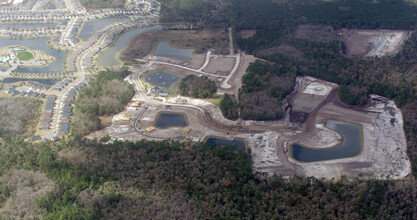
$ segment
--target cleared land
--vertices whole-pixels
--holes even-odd
[[[141,34],[131,39],[126,48],[121,55],[121,58],[126,61],[131,61],[138,58],[142,58],[146,56],[156,49],[157,45],[161,42],[167,42],[168,45],[175,48],[195,49],[194,53],[200,54],[212,49],[219,54],[229,54],[229,42],[227,33],[223,30],[160,30]]]
[[[345,45],[346,49],[345,53],[349,56],[355,55],[370,56],[378,56],[391,55],[397,53],[400,49],[404,42],[408,39],[410,33],[409,31],[393,30],[355,30],[343,29],[339,33]]]
[[[233,68],[234,64],[236,61],[236,59],[232,57],[211,57],[209,65],[203,70],[203,71],[219,75],[222,75],[227,76]]]

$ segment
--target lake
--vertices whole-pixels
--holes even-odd
[[[164,129],[172,127],[186,127],[188,123],[187,122],[185,118],[185,115],[181,113],[160,113],[157,117],[156,124],[155,122],[155,127],[162,129]]]
[[[122,50],[125,49],[130,39],[135,36],[139,34],[145,33],[150,31],[161,30],[162,26],[157,25],[159,26],[148,27],[150,28],[144,28],[134,29],[123,34],[119,36],[115,43],[112,46],[102,53],[100,55],[98,58],[99,63],[103,66],[114,66],[122,64],[120,63],[116,60],[116,54]]]
[[[154,72],[149,74],[145,77],[145,81],[153,85],[154,86],[169,88],[175,83],[181,80],[184,77],[179,76],[169,73],[162,71],[156,71]]]
[[[162,42],[160,43],[159,43],[157,48],[155,52],[153,54],[157,56],[159,56],[177,59],[184,60],[190,60],[193,52],[193,49],[179,49],[170,47],[166,42]]]
[[[48,38],[28,38],[18,39],[4,38],[0,38],[0,47],[4,47],[16,45],[23,46],[28,48],[32,50],[40,50],[51,56],[53,56],[57,59],[53,63],[46,67],[26,67],[17,69],[15,72],[26,73],[56,73],[63,72],[63,67],[64,63],[67,53],[66,51],[62,51],[50,48],[47,44]]]
[[[244,149],[246,146],[246,142],[243,140],[231,140],[215,137],[209,137],[208,139],[207,137],[206,143],[214,144],[220,146],[230,145],[238,147],[236,148],[238,149]]]
[[[361,151],[361,129],[360,125],[338,121],[328,120],[326,126],[327,127],[340,133],[343,139],[343,143],[340,145],[333,148],[327,149],[312,149],[301,146],[297,144],[292,144],[292,152],[294,159],[304,162],[311,162],[344,158],[357,156]]]
[[[119,22],[124,21],[130,19],[125,17],[126,18],[111,18],[100,20],[85,22],[81,31],[79,34],[79,38],[85,41],[89,39],[88,38],[96,32],[100,30],[109,25]]]
[[[56,3],[51,2],[53,3],[50,3],[50,5],[48,7],[49,10],[52,10],[57,8],[55,4]]]

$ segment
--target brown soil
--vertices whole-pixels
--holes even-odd
[[[105,116],[99,117],[102,127],[107,127],[111,125],[113,117],[113,115],[111,116]]]

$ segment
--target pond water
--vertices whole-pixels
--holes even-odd
[[[166,57],[183,60],[190,60],[193,50],[191,49],[179,49],[170,47],[166,42],[160,42],[156,50],[153,54],[157,56],[161,56]]]
[[[237,149],[241,149],[246,147],[246,144],[244,140],[229,140],[221,138],[211,137],[209,137],[206,142],[207,143],[219,145],[233,145],[237,147]]]
[[[10,46],[17,45],[26,47],[33,50],[40,50],[51,56],[55,57],[57,59],[47,67],[26,67],[17,69],[16,72],[25,73],[56,73],[63,72],[63,67],[65,59],[67,52],[54,49],[50,48],[47,44],[48,38],[30,38],[18,39],[4,38],[0,38],[0,48]]]
[[[55,3],[52,2],[49,6],[48,9],[52,10],[57,8],[55,4]]]
[[[0,71],[6,71],[9,67],[4,66],[0,65]]]
[[[158,118],[155,124],[156,127],[162,129],[173,127],[183,127],[187,126],[187,122],[186,122],[184,114],[178,113],[161,113]]]
[[[145,77],[145,81],[155,86],[169,88],[175,83],[181,80],[184,77],[179,76],[169,73],[162,71],[156,71],[150,74],[149,74]]]
[[[297,144],[292,145],[293,156],[296,160],[304,162],[310,162],[328,160],[344,158],[351,157],[355,156],[359,154],[361,150],[361,132],[360,125],[349,123],[342,122],[338,121],[328,120],[326,126],[327,127],[340,133],[343,138],[343,143],[339,146],[329,149],[311,149],[301,146]]]
[[[39,79],[21,78],[5,78],[3,81],[3,83],[14,83],[24,81],[29,81],[36,82],[42,84],[51,86],[56,84],[56,83],[60,81],[59,79]]]
[[[88,38],[96,32],[107,26],[112,24],[115,23],[127,20],[129,19],[125,17],[126,18],[110,18],[101,20],[85,22],[83,27],[80,33],[79,34],[79,38],[85,41],[89,39]]]
[[[126,48],[127,45],[130,39],[135,36],[139,34],[145,33],[151,31],[157,30],[161,30],[162,26],[157,25],[159,26],[155,26],[147,28],[134,29],[125,33],[121,35],[111,47],[99,55],[98,59],[99,63],[103,66],[111,66],[120,65],[120,64],[116,59],[116,54],[120,51]]]

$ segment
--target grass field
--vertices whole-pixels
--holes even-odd
[[[24,51],[23,52],[19,52],[17,55],[17,58],[20,60],[25,61],[33,59],[34,56],[33,53]]]
[[[217,106],[219,107],[220,105],[220,103],[223,97],[223,95],[217,94],[215,94],[213,98],[209,99],[204,99],[204,100],[216,105]]]

